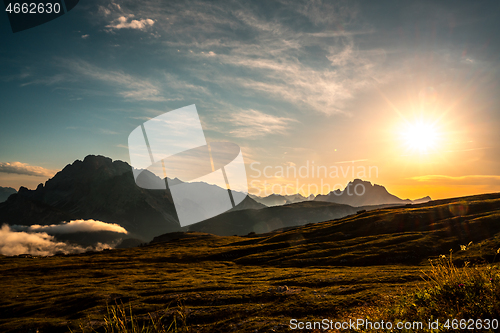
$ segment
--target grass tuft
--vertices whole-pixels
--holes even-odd
[[[186,313],[183,303],[179,301],[177,307],[169,311],[169,307],[161,314],[157,312],[153,313],[149,312],[146,316],[138,317],[133,314],[132,306],[129,302],[128,307],[122,303],[111,306],[107,305],[107,314],[104,316],[103,323],[95,325],[90,320],[85,324],[80,324],[79,328],[81,333],[99,333],[101,332],[108,333],[178,333],[187,332]],[[166,316],[168,312],[170,315]],[[75,331],[69,330],[73,333]]]

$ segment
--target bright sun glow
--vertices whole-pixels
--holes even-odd
[[[432,124],[421,121],[409,124],[403,129],[402,133],[402,137],[405,143],[410,150],[414,151],[418,151],[422,153],[426,153],[436,148],[439,138],[439,134],[437,128]]]

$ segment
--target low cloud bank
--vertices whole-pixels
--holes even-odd
[[[39,226],[41,225],[23,226],[15,225],[11,226],[4,224],[0,230],[0,254],[9,256],[23,254],[29,254],[39,256],[49,256],[58,253],[70,254],[71,253],[82,253],[91,250],[97,251],[114,248],[118,242],[110,244],[98,243],[87,247],[58,241],[53,234],[67,234],[81,232],[86,232],[109,231],[119,233],[127,234],[127,231],[122,227],[116,224],[111,224],[99,221],[89,220],[76,220],[57,225]]]
[[[32,166],[26,163],[18,162],[0,162],[0,172],[25,175],[43,177],[52,177],[55,173],[55,171],[51,170],[38,166]]]
[[[99,221],[93,220],[75,220],[68,222],[64,222],[60,224],[46,225],[39,225],[23,226],[15,225],[11,228],[18,231],[39,232],[45,232],[49,234],[63,234],[81,232],[88,232],[107,231],[128,234],[127,230],[117,224],[111,223],[107,223]]]

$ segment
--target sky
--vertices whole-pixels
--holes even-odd
[[[35,188],[67,165],[92,153],[129,162],[128,135],[143,123],[166,112],[195,104],[208,142],[229,141],[239,145],[245,162],[250,192],[261,196],[273,193],[317,194],[344,187],[352,179],[359,178],[383,185],[392,193],[402,198],[414,199],[428,195],[435,199],[500,191],[500,70],[500,4],[496,1],[420,1],[416,2],[384,1],[81,1],[73,10],[54,20],[28,30],[12,33],[7,15],[0,15],[0,186]]]

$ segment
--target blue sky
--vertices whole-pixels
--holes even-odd
[[[365,167],[376,166],[379,173],[364,178],[387,186],[391,192],[406,198],[427,195],[441,197],[500,191],[500,145],[499,54],[500,6],[499,2],[441,1],[400,2],[396,1],[266,1],[244,2],[222,1],[81,1],[79,5],[62,17],[37,27],[13,34],[6,15],[0,15],[0,101],[0,186],[34,187],[68,164],[89,154],[97,154],[128,161],[127,137],[133,129],[152,117],[187,105],[196,104],[208,141],[230,141],[239,144],[255,187],[262,189],[265,183],[284,184],[296,181],[276,174],[277,167],[312,165]],[[399,133],[419,121],[433,124],[439,140],[426,152],[409,149]],[[262,179],[249,167],[252,162],[258,170],[270,165],[273,177]],[[347,175],[325,181],[342,186],[352,178]],[[309,176],[303,183],[318,183],[318,179]]]

